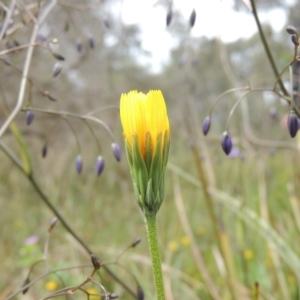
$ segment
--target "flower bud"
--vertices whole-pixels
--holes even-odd
[[[193,13],[191,13],[189,21],[191,29],[193,26],[194,26],[196,18],[196,12],[194,8],[192,12]]]
[[[142,290],[141,286],[138,285],[137,288],[137,299],[140,300],[144,300],[145,297],[143,289]]]
[[[26,286],[30,283],[30,281],[29,277],[27,277],[24,282],[22,286],[22,288]],[[28,287],[24,289],[23,289],[22,293],[23,295],[26,294],[29,289],[29,287]]]
[[[93,36],[90,36],[89,39],[89,45],[91,49],[92,47],[92,50],[95,46],[95,41]]]
[[[287,26],[286,29],[287,33],[291,35],[297,34],[297,31],[295,27],[293,26]]]
[[[232,147],[232,141],[230,136],[228,132],[226,130],[223,134],[222,142],[221,145],[222,143],[222,148],[226,155],[229,155],[230,151],[231,153]]]
[[[64,61],[65,59],[63,56],[57,53],[52,53],[52,54],[54,57],[55,58],[58,60]]]
[[[83,163],[81,155],[78,155],[76,159],[76,164],[75,162],[76,169],[78,174],[80,174],[82,170]]]
[[[79,53],[81,53],[82,49],[82,42],[79,40],[77,40],[76,43],[76,48]]]
[[[172,20],[173,14],[172,10],[170,9],[169,8],[166,18],[166,26],[168,27],[170,24]]]
[[[115,143],[112,143],[111,145],[113,152],[114,155],[117,161],[120,161],[121,159],[121,151],[119,145]]]
[[[119,295],[114,293],[109,295],[109,299],[115,299],[119,298]]]
[[[44,159],[47,155],[48,150],[47,145],[48,144],[45,144],[42,149],[42,156]]]
[[[32,122],[34,118],[34,115],[32,111],[26,111],[26,115],[27,125],[30,125]]]
[[[103,21],[104,26],[108,29],[110,29],[110,24],[109,20],[105,18]]]
[[[57,62],[57,63],[54,64],[53,71],[53,77],[57,77],[60,73],[61,72],[62,66],[61,64]]]
[[[136,247],[141,241],[141,239],[139,236],[137,239],[136,237],[131,245],[132,248]]]
[[[211,118],[212,117],[208,116],[204,119],[202,126],[202,130],[204,135],[208,135],[207,134],[209,131],[211,123]]]
[[[287,121],[287,126],[291,137],[294,138],[296,135],[299,128],[299,123],[298,118],[294,111],[295,110],[291,110]]]
[[[292,37],[291,35],[291,40],[295,46],[299,46],[299,41],[297,39],[295,35],[293,35]]]
[[[53,229],[56,224],[58,220],[57,217],[55,217],[51,220],[50,225],[48,229],[49,232]]]
[[[96,161],[95,168],[95,172],[98,177],[103,171],[105,166],[105,162],[102,156],[98,156]]]

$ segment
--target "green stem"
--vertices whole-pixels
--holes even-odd
[[[165,300],[164,286],[162,272],[161,261],[159,249],[157,230],[156,215],[146,213],[145,216],[145,221],[147,233],[149,248],[151,256],[152,265],[154,280],[157,296],[157,300]]]

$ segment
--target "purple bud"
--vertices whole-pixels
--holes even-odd
[[[119,295],[114,293],[113,293],[109,295],[109,299],[115,299],[119,298]]]
[[[105,162],[102,156],[98,156],[96,161],[95,168],[95,172],[98,177],[103,171],[105,166]]]
[[[95,269],[96,270],[100,269],[101,265],[101,261],[99,259],[95,254],[91,254],[91,261]]]
[[[291,39],[291,40],[295,46],[299,46],[299,42],[294,34],[293,36],[292,34]]]
[[[166,17],[166,26],[168,27],[170,24],[172,19],[173,13],[171,9],[169,9],[169,10]]]
[[[193,26],[194,26],[196,18],[196,12],[194,8],[192,12],[193,13],[191,13],[189,21],[191,29]]]
[[[55,217],[51,220],[50,225],[48,229],[48,231],[51,231],[54,227],[56,224],[58,220],[58,219],[59,218]]]
[[[82,50],[82,44],[80,40],[77,40],[76,43],[76,47],[78,52],[80,53]]]
[[[82,170],[83,163],[81,155],[78,155],[76,159],[76,164],[75,162],[77,173],[80,174]]]
[[[112,143],[111,145],[113,152],[114,155],[118,162],[119,161],[121,160],[121,151],[119,145],[115,143]]]
[[[141,239],[142,238],[138,237],[137,238],[136,237],[131,245],[132,248],[136,247],[141,241]]]
[[[57,63],[54,64],[53,71],[53,77],[57,77],[60,73],[61,72],[62,66],[61,64],[57,62]]]
[[[32,122],[34,118],[34,115],[32,111],[26,111],[26,115],[27,125],[30,125]]]
[[[297,31],[295,27],[293,26],[287,26],[286,29],[287,33],[293,35],[293,34],[297,34]]]
[[[144,300],[144,297],[145,299],[143,288],[142,290],[141,286],[138,285],[137,288],[137,299],[140,300]]]
[[[230,136],[228,132],[226,130],[223,134],[222,142],[221,145],[222,143],[222,148],[226,155],[229,155],[230,151],[231,153],[232,145],[232,141]]]
[[[42,156],[44,159],[47,155],[48,150],[47,145],[48,144],[45,144],[42,150]]]
[[[89,39],[89,43],[91,49],[92,47],[92,50],[95,46],[95,41],[93,36],[90,36]]]
[[[299,123],[298,118],[294,111],[292,110],[291,109],[287,122],[287,126],[291,137],[294,138],[296,135],[299,128]]]
[[[57,60],[64,61],[65,59],[63,56],[57,53],[52,53],[52,54]]]
[[[37,40],[40,42],[46,42],[47,40],[45,36],[41,34],[38,34],[37,36]]]
[[[103,21],[104,25],[107,29],[110,29],[110,21],[109,23],[108,19],[105,18]]]
[[[208,135],[207,134],[209,131],[211,123],[211,118],[212,117],[208,116],[204,119],[202,126],[202,130],[204,135]]]

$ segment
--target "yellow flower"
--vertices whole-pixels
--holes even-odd
[[[127,94],[122,94],[120,104],[120,115],[125,137],[131,147],[133,143],[133,135],[137,134],[139,148],[144,158],[146,154],[146,137],[149,132],[151,139],[151,150],[155,149],[157,142],[157,138],[159,134],[165,135],[165,133],[169,135],[169,122],[165,102],[161,91],[149,91],[147,95],[143,93],[135,91],[132,91]]]
[[[86,291],[90,296],[89,295],[89,300],[99,300],[100,298],[101,297],[96,295],[99,295],[98,291],[94,288],[90,287],[92,288],[88,288]]]
[[[190,244],[190,240],[188,236],[183,236],[181,239],[181,241],[182,245],[187,246]]]
[[[253,251],[249,249],[247,250],[245,250],[243,254],[245,259],[248,260],[249,260],[253,259],[254,255]]]
[[[175,241],[171,241],[170,243],[169,241],[168,247],[171,252],[175,252],[178,248],[178,243]]]
[[[146,95],[140,92],[132,91],[127,94],[122,94],[120,102],[120,115],[125,141],[127,157],[129,162],[137,202],[144,213],[156,214],[162,204],[164,193],[164,178],[168,157],[170,141],[170,132],[168,115],[164,99],[161,91],[149,91]]]
[[[47,291],[55,291],[58,287],[58,286],[57,282],[53,281],[48,281],[47,283],[46,281],[45,288]]]

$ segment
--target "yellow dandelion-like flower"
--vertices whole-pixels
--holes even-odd
[[[170,241],[168,245],[169,250],[172,252],[173,252],[177,251],[178,247],[178,243],[175,241]]]
[[[197,230],[197,234],[201,236],[205,235],[206,233],[206,228],[204,227],[199,227]]]
[[[252,260],[254,256],[254,254],[252,250],[250,249],[246,250],[245,250],[243,254],[244,258],[247,260]]]
[[[183,236],[181,239],[181,241],[182,245],[186,246],[190,245],[190,240],[188,236]]]
[[[158,134],[166,135],[165,133],[169,135],[169,122],[165,102],[161,91],[156,91],[151,91],[147,94],[135,91],[132,91],[127,94],[122,94],[120,102],[120,115],[125,137],[131,147],[133,143],[133,135],[137,136],[138,143],[140,151],[143,157],[146,155],[147,141],[146,142],[148,132],[151,138],[151,146],[152,152],[156,147]]]
[[[170,132],[168,115],[164,99],[161,91],[150,91],[146,94],[136,91],[132,91],[127,94],[122,94],[120,101],[120,115],[125,141],[127,157],[129,162],[136,198],[139,205],[144,213],[156,215],[162,203],[164,194],[164,176],[168,159],[170,140]]]
[[[56,290],[57,290],[58,286],[57,282],[53,281],[48,281],[47,283],[46,281],[45,288],[46,290],[52,292]]]
[[[98,296],[96,296],[100,293],[94,288],[91,287],[87,289],[86,292],[89,293],[90,296],[89,297],[90,300],[98,300],[101,298]]]

